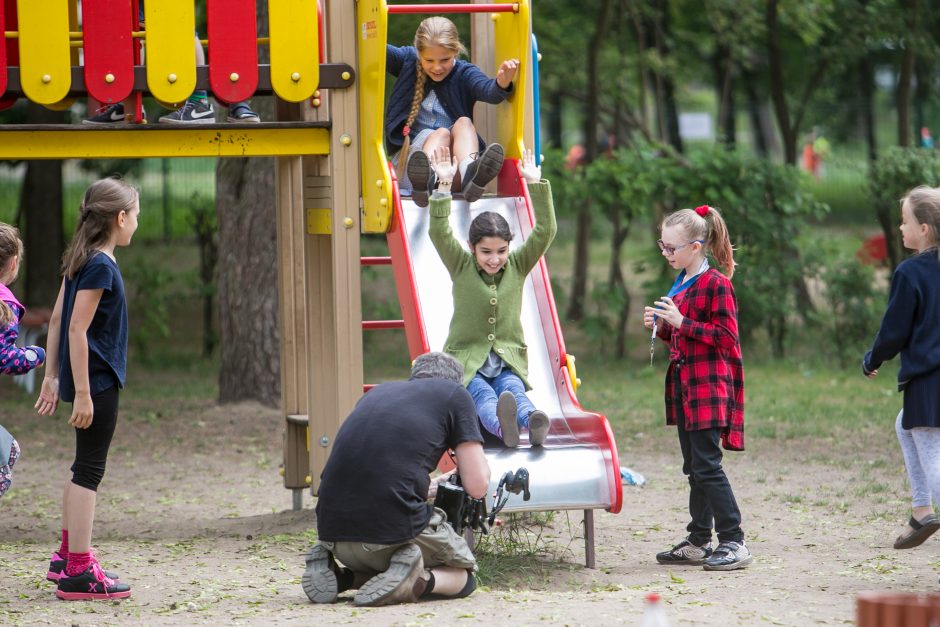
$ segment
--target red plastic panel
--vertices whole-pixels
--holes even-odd
[[[123,101],[132,92],[134,81],[134,60],[132,30],[134,22],[131,11],[131,3],[108,0],[83,0],[82,5],[84,60],[84,74],[88,94],[103,104],[111,104]]]
[[[208,57],[210,85],[214,96],[223,103],[230,104],[249,99],[256,90],[258,82],[258,66],[256,8],[255,0],[208,0],[207,7],[208,35]]]
[[[0,70],[2,85],[1,94],[6,90],[7,82],[7,66],[13,66],[18,65],[19,59],[17,39],[2,39],[0,43],[0,57],[3,61],[0,65]],[[0,34],[5,30],[17,30],[16,0],[0,0]],[[0,110],[8,109],[16,103],[16,98],[12,97],[0,98]]]

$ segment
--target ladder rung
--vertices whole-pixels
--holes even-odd
[[[408,4],[396,5],[388,5],[387,9],[389,14],[404,14],[427,13],[433,14],[456,13],[493,13],[508,12],[517,13],[519,6],[517,3],[507,3],[505,4],[435,4],[413,5]]]
[[[404,320],[377,320],[373,321],[363,321],[362,323],[363,329],[369,330],[384,329],[391,329],[404,328],[405,325]]]
[[[364,266],[391,265],[392,263],[392,258],[389,256],[378,256],[374,257],[361,257],[361,265]]]

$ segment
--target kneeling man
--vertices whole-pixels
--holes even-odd
[[[461,363],[444,353],[428,353],[415,360],[410,380],[380,384],[364,395],[340,428],[323,473],[316,508],[319,542],[309,552],[301,585],[312,602],[331,603],[346,589],[356,589],[355,605],[374,606],[415,601],[422,597],[465,597],[474,591],[476,562],[466,542],[446,523],[444,512],[430,503],[438,484],[429,478],[445,450],[455,450],[457,471],[464,489],[474,498],[484,498],[491,474],[483,452],[481,434],[473,400],[462,384],[463,370]]]

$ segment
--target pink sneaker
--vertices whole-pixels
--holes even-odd
[[[93,561],[85,571],[77,575],[60,577],[57,585],[56,596],[64,600],[106,600],[126,598],[131,596],[131,590],[129,585],[110,579],[106,575],[97,562]]]

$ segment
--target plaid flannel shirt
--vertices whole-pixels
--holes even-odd
[[[674,299],[684,319],[680,328],[676,329],[664,323],[656,334],[670,345],[670,363],[666,376],[665,399],[667,424],[676,425],[676,400],[673,396],[674,377],[678,375],[682,394],[682,405],[687,430],[722,429],[722,445],[729,450],[744,450],[743,430],[744,426],[744,380],[742,356],[738,333],[737,305],[730,279],[711,267],[690,287]]]

